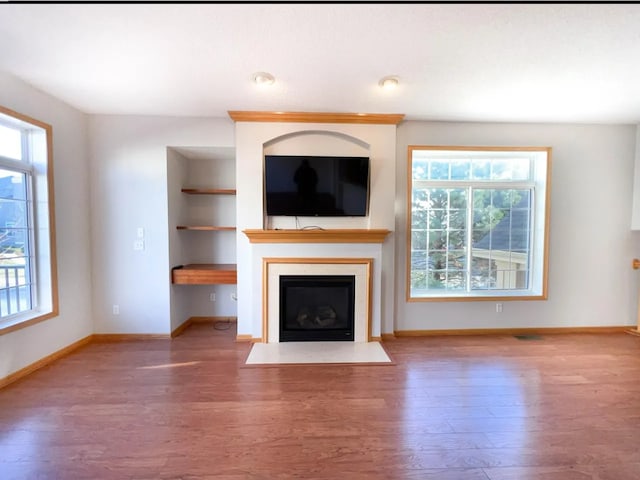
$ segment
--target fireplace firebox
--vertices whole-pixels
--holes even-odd
[[[280,341],[354,341],[354,319],[355,275],[280,275]]]

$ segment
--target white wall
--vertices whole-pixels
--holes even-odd
[[[631,268],[631,258],[640,256],[638,234],[630,231],[636,126],[501,124],[427,122],[404,122],[397,129],[397,152],[379,164],[375,201],[381,201],[380,212],[395,205],[395,292],[388,276],[394,265],[383,258],[382,288],[384,299],[381,313],[387,323],[381,331],[472,328],[635,325],[638,275]],[[92,333],[170,333],[170,263],[168,253],[167,146],[234,146],[234,125],[230,119],[111,116],[87,116],[9,75],[0,72],[0,104],[53,125],[54,170],[60,316],[0,337],[0,379]],[[405,299],[406,201],[406,146],[410,144],[470,145],[536,145],[553,147],[549,301],[504,303],[503,313],[497,314],[493,302],[406,303]],[[260,142],[238,145],[238,228],[262,228],[262,144],[289,131],[279,125],[259,134]],[[260,294],[248,279],[238,293],[246,302],[241,332],[259,336]],[[245,277],[253,271],[251,250],[245,236],[238,233],[238,253]],[[132,250],[138,225],[145,229],[145,251]],[[368,226],[394,229],[385,212],[382,220],[368,220]],[[112,304],[120,305],[120,316],[112,315]],[[348,133],[363,137],[358,126]],[[318,125],[302,125],[300,129],[319,129]]]
[[[638,285],[637,274],[630,268],[633,257],[639,255],[637,234],[630,231],[635,143],[635,126],[508,124],[425,122],[406,122],[398,127],[397,156],[397,199],[398,211],[396,229],[398,233],[396,265],[396,330],[467,329],[535,327],[617,326],[635,324]],[[549,297],[547,301],[505,301],[502,313],[496,313],[495,302],[406,302],[405,275],[406,269],[407,145],[534,146],[552,146],[551,216],[549,278]]]
[[[373,188],[381,217],[367,220],[367,226],[394,229],[393,218],[385,212],[395,207],[395,292],[389,275],[394,266],[383,254],[382,290],[384,299],[382,331],[443,329],[635,325],[638,276],[631,268],[631,258],[640,256],[638,234],[630,231],[637,127],[633,126],[453,123],[408,121],[397,129],[397,152],[380,161]],[[0,379],[93,333],[170,333],[170,264],[168,252],[167,147],[196,146],[234,146],[234,125],[230,119],[117,116],[87,116],[60,101],[7,74],[0,72],[0,105],[53,125],[53,135],[58,277],[60,315],[54,318],[0,337]],[[503,312],[498,315],[493,302],[406,303],[405,299],[406,237],[406,151],[408,144],[548,146],[553,147],[549,301],[505,302]],[[293,130],[280,124],[258,134],[259,142],[238,143],[238,228],[262,228],[262,186],[261,163],[263,143]],[[238,233],[238,254],[244,282],[238,296],[245,300],[240,332],[259,336],[260,294],[250,280],[253,270],[251,250],[244,234]],[[132,250],[138,225],[145,229],[145,251]],[[363,126],[351,126],[340,131],[364,138]],[[120,315],[112,315],[112,304],[120,305]],[[316,125],[300,125],[300,130],[321,128]]]
[[[0,336],[0,378],[5,377],[89,335],[93,332],[91,313],[91,284],[89,201],[89,177],[88,173],[86,116],[62,102],[37,90],[16,78],[0,72],[0,104],[53,126],[53,150],[56,236],[59,297],[59,316],[14,332]]]
[[[635,158],[634,178],[633,189],[633,203],[631,225],[632,230],[636,231],[640,230],[640,125],[636,125],[636,135]]]
[[[170,309],[170,269],[168,241],[167,147],[183,147],[234,146],[233,122],[229,119],[133,116],[91,116],[89,122],[92,200],[92,252],[94,269],[93,312],[96,333],[114,333],[167,334],[171,332]],[[132,245],[136,239],[137,227],[143,227],[145,234],[145,250],[135,252]],[[112,307],[116,303],[119,307],[119,314],[114,316]]]
[[[172,225],[176,225],[184,215],[187,205],[186,199],[180,190],[188,182],[188,172],[186,166],[187,159],[182,156],[174,148],[167,148],[167,182],[168,228],[169,268],[186,263],[183,259],[183,236],[176,230],[168,227]],[[176,294],[176,286],[172,285],[170,289],[170,328],[172,332],[188,319],[184,313],[189,310],[190,295],[182,295]]]

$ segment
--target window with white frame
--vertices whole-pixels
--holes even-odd
[[[55,274],[55,249],[53,221],[51,134],[51,126],[6,109],[0,106],[0,334],[57,315],[57,294]]]
[[[407,261],[407,296],[409,301],[449,300],[546,299],[550,159],[551,149],[546,147],[445,147],[409,146],[409,198],[408,213],[409,250]]]

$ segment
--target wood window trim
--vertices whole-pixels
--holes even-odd
[[[406,203],[407,207],[406,218],[406,242],[405,300],[409,303],[450,302],[468,302],[491,301],[495,302],[522,301],[536,301],[548,299],[549,242],[551,193],[552,148],[547,146],[463,146],[441,145],[407,145],[407,171],[406,176],[407,186]],[[411,225],[412,219],[412,199],[413,183],[412,174],[413,154],[414,150],[425,150],[436,151],[443,150],[501,152],[513,151],[532,152],[544,152],[546,156],[546,170],[544,183],[545,187],[544,204],[544,237],[542,241],[543,252],[540,293],[533,295],[481,295],[439,296],[417,297],[411,296],[411,251],[412,229]]]
[[[46,164],[47,188],[47,204],[49,260],[51,304],[49,311],[34,316],[0,321],[0,336],[31,326],[59,315],[58,281],[57,266],[55,219],[53,156],[53,129],[51,125],[0,105],[0,114],[4,115],[29,124],[44,130],[46,135],[46,144],[47,160]]]

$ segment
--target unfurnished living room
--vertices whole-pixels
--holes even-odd
[[[633,4],[259,3],[0,4],[0,476],[1,480],[60,479],[238,479],[637,480],[640,476],[640,55],[640,6]]]

